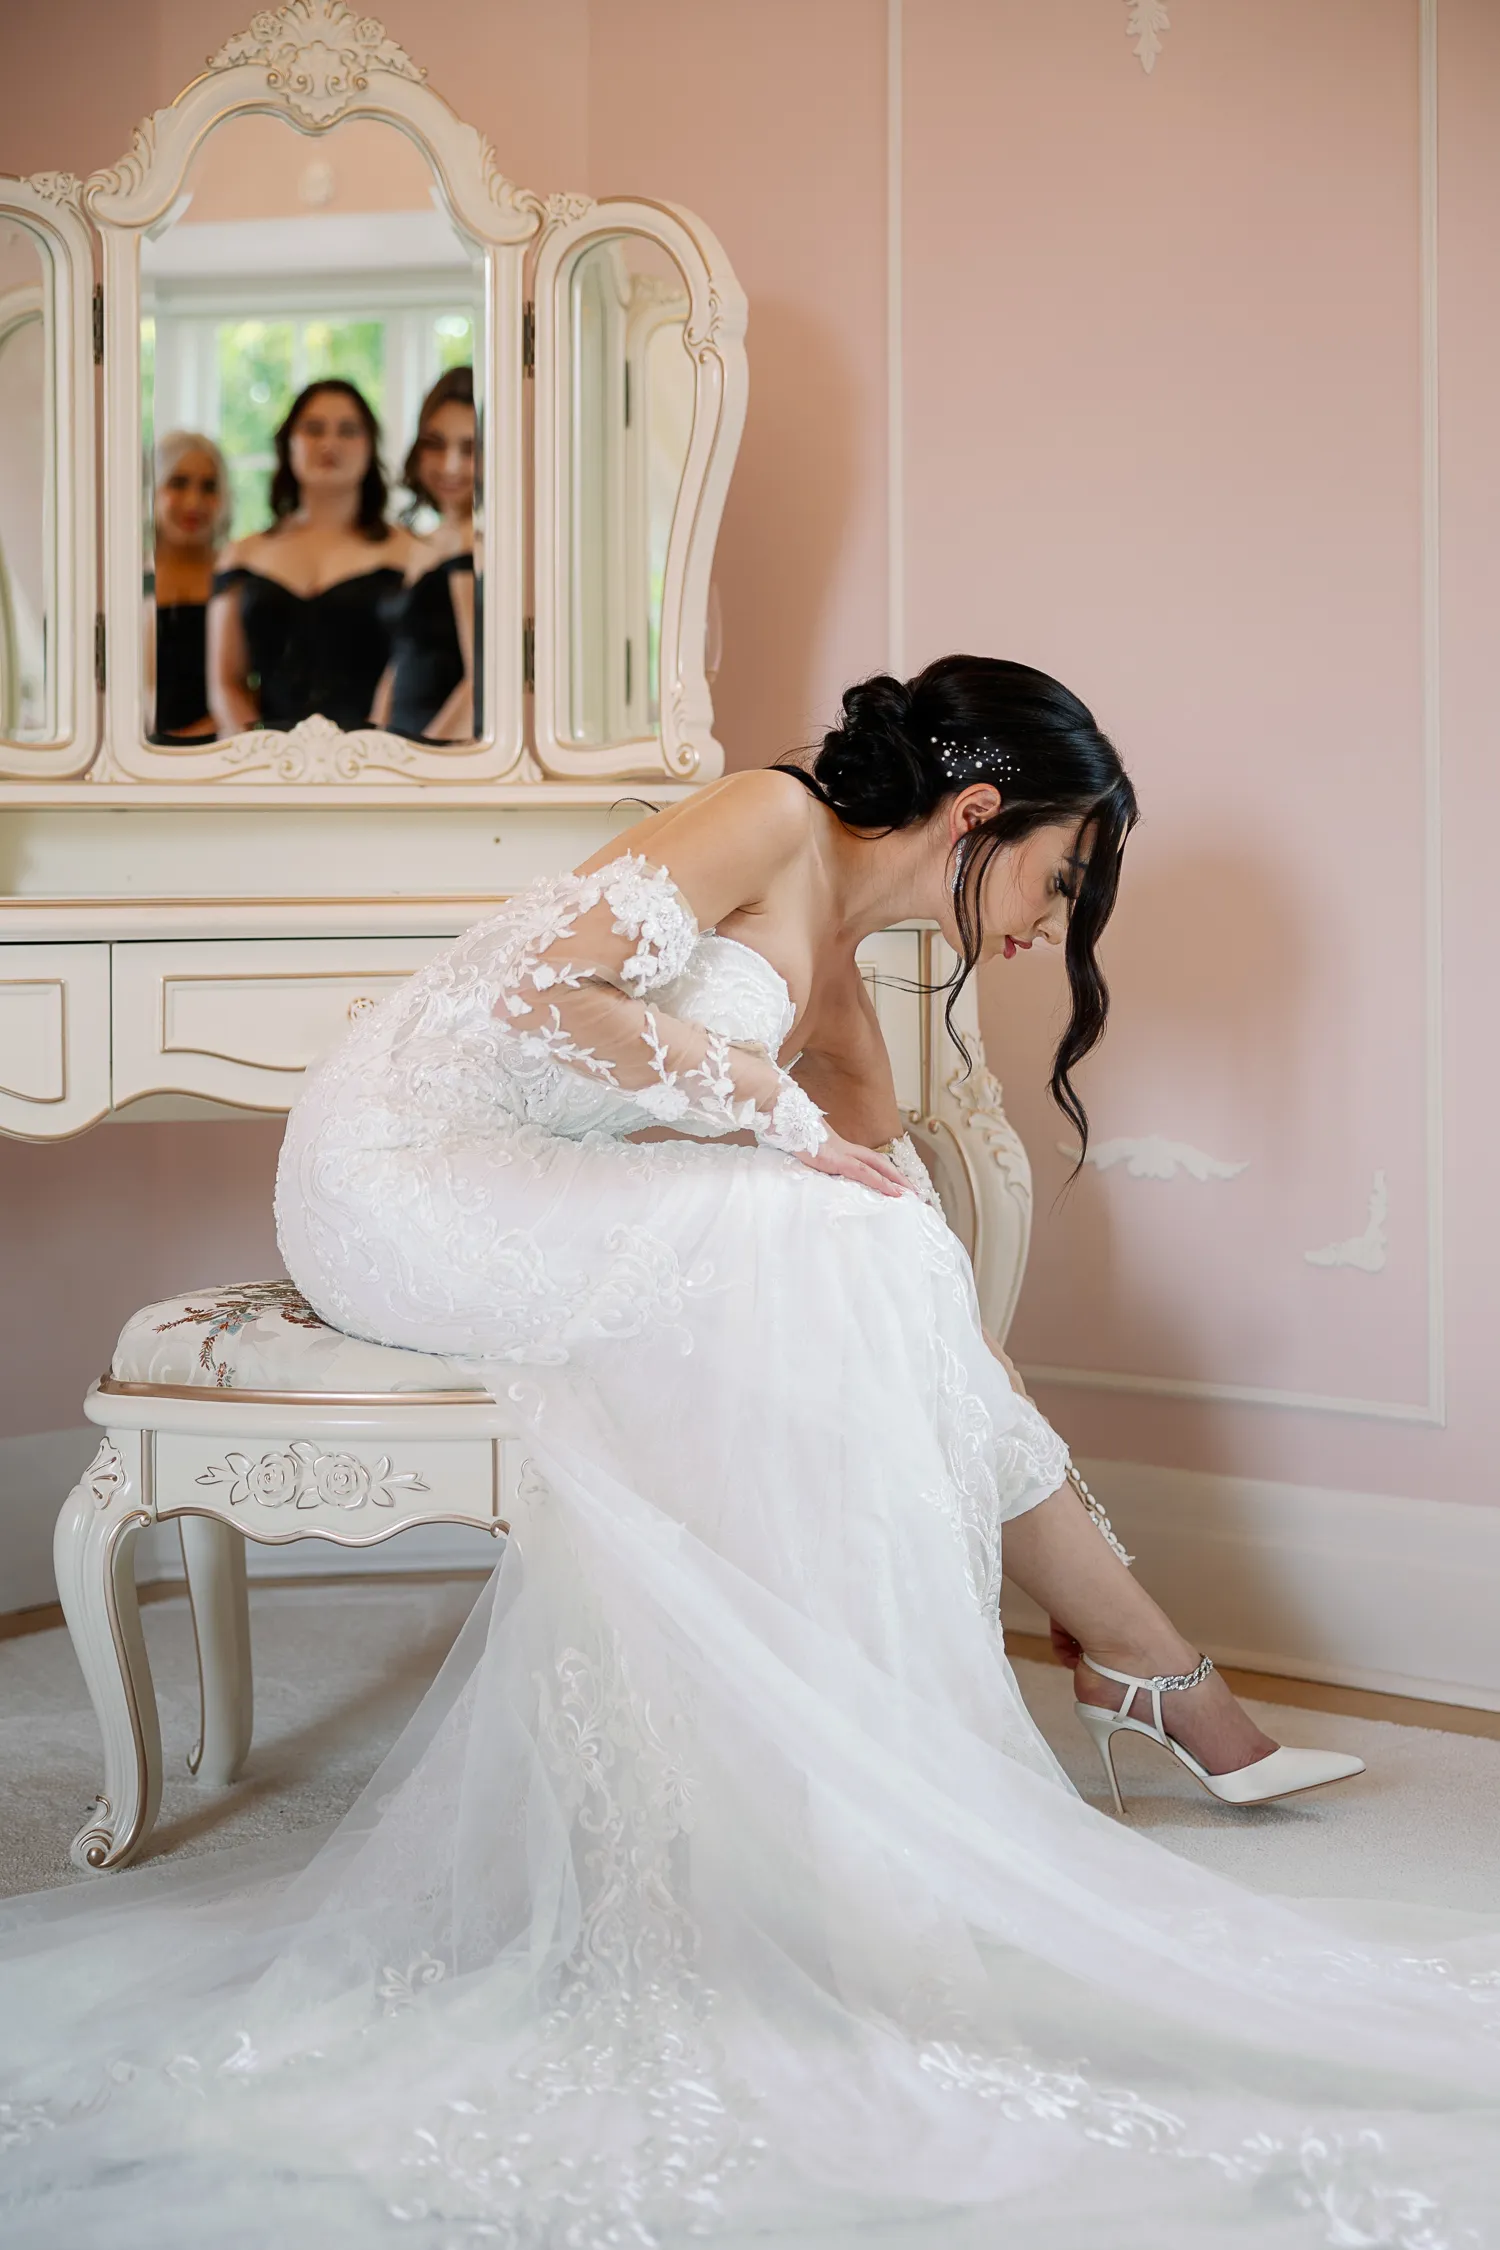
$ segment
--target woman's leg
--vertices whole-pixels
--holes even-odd
[[[1091,1655],[1113,1668],[1143,1676],[1188,1673],[1200,1656],[1109,1547],[1069,1486],[1064,1485],[1038,1506],[1005,1524],[1003,1535],[1004,1572]],[[1216,1672],[1196,1687],[1163,1698],[1163,1720],[1169,1732],[1211,1773],[1232,1772],[1270,1754],[1278,1746],[1257,1728]],[[1118,1709],[1127,1691],[1078,1663],[1074,1674],[1079,1701]]]

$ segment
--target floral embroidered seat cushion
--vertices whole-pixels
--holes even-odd
[[[472,1395],[472,1380],[437,1355],[369,1342],[340,1333],[318,1317],[292,1282],[280,1279],[212,1286],[142,1307],[123,1327],[109,1372],[115,1382],[237,1391],[397,1393],[443,1391]]]

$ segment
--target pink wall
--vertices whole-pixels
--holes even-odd
[[[1248,1167],[1232,1182],[1089,1173],[1059,1207],[1061,1133],[1036,1094],[1057,1003],[1055,963],[1016,964],[985,992],[988,1045],[1036,1164],[1041,1212],[1016,1347],[1032,1363],[1401,1404],[1426,1398],[1429,1149],[1424,1034],[1423,463],[1418,0],[1182,0],[1149,78],[1129,49],[1123,9],[1093,0],[906,0],[903,59],[906,647],[912,664],[953,645],[1006,652],[1056,670],[1090,700],[1136,772],[1146,807],[1109,956],[1118,1014],[1085,1085],[1098,1137],[1160,1133]],[[384,19],[527,183],[662,195],[700,210],[723,238],[751,297],[752,407],[717,564],[726,624],[719,721],[735,763],[763,762],[823,724],[844,682],[886,658],[886,10],[875,0],[385,1]],[[1500,17],[1488,0],[1439,0],[1441,616],[1445,1133],[1434,1175],[1446,1200],[1447,1429],[1326,1411],[1066,1388],[1047,1402],[1082,1452],[1412,1494],[1488,1500],[1489,1250],[1500,1221],[1488,1142],[1488,1001],[1496,966],[1487,854],[1496,787],[1488,689],[1500,475],[1492,371],[1500,355],[1492,221],[1500,168]],[[0,1147],[0,1194],[24,1219],[33,1265],[25,1372],[0,1410],[11,1431],[65,1422],[111,1328],[145,1290],[268,1265],[265,1201],[274,1127],[112,1127],[59,1150]],[[162,0],[127,8],[60,0],[8,30],[0,157],[14,171],[112,161],[138,113],[168,97],[246,12],[240,0]],[[1378,1275],[1308,1266],[1303,1251],[1360,1230],[1374,1172],[1390,1182],[1389,1261]]]

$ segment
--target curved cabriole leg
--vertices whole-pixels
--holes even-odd
[[[138,1854],[154,1823],[160,1800],[162,1767],[158,1711],[140,1622],[135,1583],[134,1548],[140,1530],[153,1519],[143,1480],[144,1435],[138,1432],[110,1432],[103,1440],[87,1471],[64,1503],[54,1537],[55,1570],[63,1611],[103,1737],[104,1785],[92,1816],[70,1847],[74,1865],[93,1870],[124,1865]]]
[[[197,1648],[200,1686],[200,1729],[198,1742],[187,1758],[189,1769],[203,1782],[219,1786],[235,1780],[250,1748],[253,1724],[253,1686],[244,1537],[221,1517],[185,1515],[179,1525]]]

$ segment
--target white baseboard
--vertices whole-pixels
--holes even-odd
[[[1082,1461],[1078,1464],[1137,1561],[1137,1574],[1187,1636],[1225,1662],[1274,1674],[1500,1711],[1500,1509],[1343,1491],[1120,1462]],[[1018,1589],[1006,1588],[1003,1616],[1013,1631],[1046,1631],[1046,1619]]]
[[[1119,1462],[1087,1461],[1079,1463],[1136,1558],[1140,1576],[1186,1634],[1223,1661],[1261,1671],[1500,1711],[1500,1509],[1348,1492]],[[0,1614],[55,1600],[50,1534],[60,1503],[94,1452],[98,1432],[82,1428],[0,1440]],[[497,1556],[488,1534],[460,1526],[427,1525],[367,1550],[331,1550],[321,1541],[249,1549],[249,1568],[256,1577],[292,1577],[330,1572],[372,1574],[487,1567]],[[170,1525],[144,1536],[137,1554],[141,1582],[181,1576],[180,1548]],[[1003,1614],[1013,1631],[1045,1631],[1046,1620],[1018,1590],[1007,1586]]]

